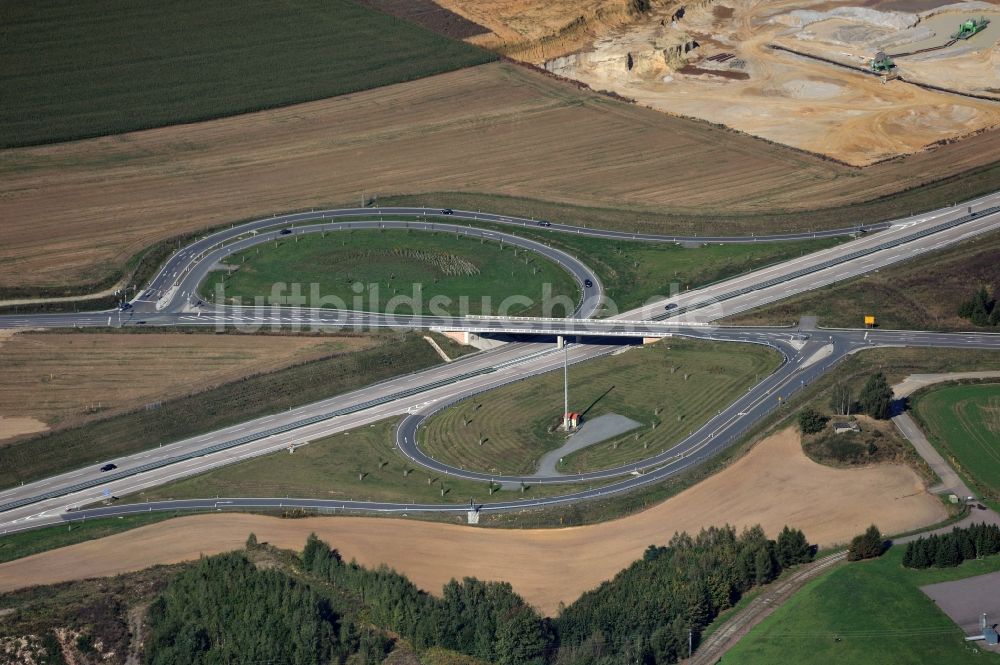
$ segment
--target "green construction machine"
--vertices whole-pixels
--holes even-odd
[[[960,24],[958,32],[952,35],[952,39],[968,39],[986,28],[990,22],[988,18],[982,17],[978,20],[971,18]]]
[[[879,73],[883,72],[888,73],[896,66],[890,57],[885,52],[879,51],[871,61],[870,65],[873,72]]]

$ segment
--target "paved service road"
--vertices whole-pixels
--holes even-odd
[[[18,530],[84,517],[152,510],[290,506],[392,512],[468,510],[466,505],[421,505],[261,498],[191,501],[66,511],[98,501],[106,494],[119,496],[255,455],[262,454],[401,413],[410,413],[397,432],[397,446],[413,461],[451,476],[505,483],[609,483],[551,498],[503,501],[481,505],[480,510],[507,510],[577,501],[627,491],[684,471],[718,453],[799,389],[816,379],[849,353],[876,345],[935,346],[1000,349],[1000,335],[843,330],[802,333],[788,330],[716,328],[707,324],[719,316],[867,272],[1000,226],[999,194],[900,222],[849,243],[672,298],[677,307],[667,322],[663,301],[600,321],[581,320],[596,311],[600,283],[585,265],[538,242],[532,248],[563,264],[579,280],[592,279],[595,293],[584,297],[575,320],[488,317],[391,317],[380,314],[285,308],[258,309],[190,306],[190,299],[204,275],[220,258],[258,242],[267,242],[284,227],[313,219],[364,214],[422,215],[435,212],[418,209],[324,211],[251,222],[207,237],[176,253],[137,300],[125,325],[249,325],[379,328],[384,326],[552,335],[567,334],[595,336],[596,343],[570,345],[570,361],[580,362],[612,351],[616,346],[600,343],[599,338],[681,335],[696,338],[766,344],[782,352],[783,366],[675,447],[636,464],[593,473],[545,477],[494,476],[447,466],[424,455],[416,444],[423,418],[457,399],[559,367],[563,357],[547,344],[514,344],[297,409],[115,460],[118,470],[107,475],[89,467],[0,493],[0,530]],[[118,311],[97,313],[0,317],[0,327],[106,326]],[[459,211],[455,216],[527,226],[529,221]],[[439,223],[384,220],[380,222],[340,221],[335,224],[385,224],[442,228]],[[576,229],[578,233],[621,238],[616,232]],[[296,227],[292,232],[324,232],[325,221],[315,228]],[[573,228],[554,225],[545,229],[573,233]],[[532,243],[509,235],[503,242]],[[471,234],[500,233],[470,229]],[[672,241],[663,237],[638,239]]]

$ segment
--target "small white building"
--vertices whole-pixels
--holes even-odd
[[[833,429],[836,434],[842,434],[850,432],[860,432],[860,428],[857,422],[853,420],[848,421],[837,421],[833,423]]]

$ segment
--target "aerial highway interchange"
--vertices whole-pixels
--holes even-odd
[[[701,463],[730,445],[795,392],[817,379],[850,353],[874,346],[916,346],[1000,349],[1000,334],[902,331],[723,327],[712,323],[723,317],[872,271],[1000,227],[1000,192],[983,198],[885,224],[847,227],[824,232],[742,237],[653,236],[546,223],[539,231],[652,242],[748,243],[854,234],[856,240],[620,313],[607,308],[599,276],[573,256],[537,241],[472,225],[476,222],[536,228],[539,221],[468,211],[449,211],[448,223],[434,219],[443,211],[419,208],[378,208],[311,211],[261,219],[208,235],[177,251],[123,310],[61,314],[25,314],[0,317],[0,328],[178,326],[315,329],[422,329],[516,336],[520,341],[336,397],[114,460],[118,468],[108,475],[91,466],[0,492],[0,530],[7,533],[65,521],[154,510],[297,507],[331,511],[412,513],[516,510],[590,499],[651,484]],[[782,366],[675,446],[634,464],[589,473],[542,476],[488,474],[447,465],[424,454],[417,445],[421,423],[431,414],[469,396],[561,367],[565,356],[551,340],[570,338],[564,360],[576,364],[620,349],[615,337],[638,339],[672,336],[768,345],[783,354]],[[238,307],[204,303],[197,290],[203,280],[225,257],[259,243],[296,234],[379,228],[448,231],[516,245],[539,253],[567,270],[580,285],[582,296],[572,318],[392,314],[280,306]],[[491,502],[419,505],[336,500],[247,497],[88,507],[109,496],[122,496],[224,465],[402,414],[407,414],[396,431],[396,447],[412,462],[444,475],[517,487],[520,483],[593,485],[560,496]]]

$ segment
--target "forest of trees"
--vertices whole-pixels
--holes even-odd
[[[406,639],[417,651],[432,647],[448,649],[500,665],[597,665],[674,663],[688,655],[689,638],[696,647],[701,631],[723,610],[732,606],[751,587],[773,581],[783,569],[811,559],[815,551],[801,531],[785,527],[775,540],[769,540],[759,526],[738,533],[729,527],[705,529],[695,537],[677,533],[666,547],[649,546],[643,558],[567,607],[555,619],[543,618],[505,583],[469,579],[448,582],[438,598],[419,589],[405,577],[385,567],[370,569],[342,559],[338,552],[312,534],[300,556],[301,572],[292,575],[275,568],[260,569],[242,552],[204,558],[175,577],[149,609],[150,634],[146,642],[146,665],[170,665],[262,662],[290,665],[382,662],[395,645],[387,633]],[[333,611],[331,599],[337,597],[342,612]],[[253,535],[248,540],[248,550],[259,548]]]
[[[700,633],[721,611],[733,606],[745,592],[754,586],[771,582],[786,567],[810,560],[814,553],[801,531],[785,528],[776,541],[767,539],[759,525],[739,535],[729,526],[704,530],[694,537],[682,533],[675,536],[666,547],[649,546],[643,558],[567,607],[555,623],[560,644],[557,660],[559,664],[673,663],[688,656],[689,636],[696,647]]]
[[[903,557],[903,565],[910,568],[949,567],[957,566],[966,560],[979,558],[1000,553],[1000,527],[993,524],[980,523],[964,528],[955,527],[952,532],[939,535],[922,536],[907,544]]]
[[[306,571],[341,588],[357,593],[368,608],[375,624],[406,637],[418,649],[439,646],[503,665],[522,663],[543,662],[548,648],[553,641],[549,625],[507,583],[485,582],[472,578],[450,582],[444,587],[442,597],[437,598],[420,590],[404,576],[384,567],[370,570],[353,562],[345,563],[337,552],[313,535],[307,541],[302,554],[302,564]]]
[[[151,605],[148,616],[150,632],[145,644],[146,665],[162,665],[252,663],[271,663],[283,665],[311,665],[343,662],[351,654],[361,654],[360,663],[380,663],[391,649],[392,642],[377,631],[361,629],[333,613],[327,601],[308,586],[276,570],[260,570],[241,553],[229,553],[202,559],[175,577]]]

